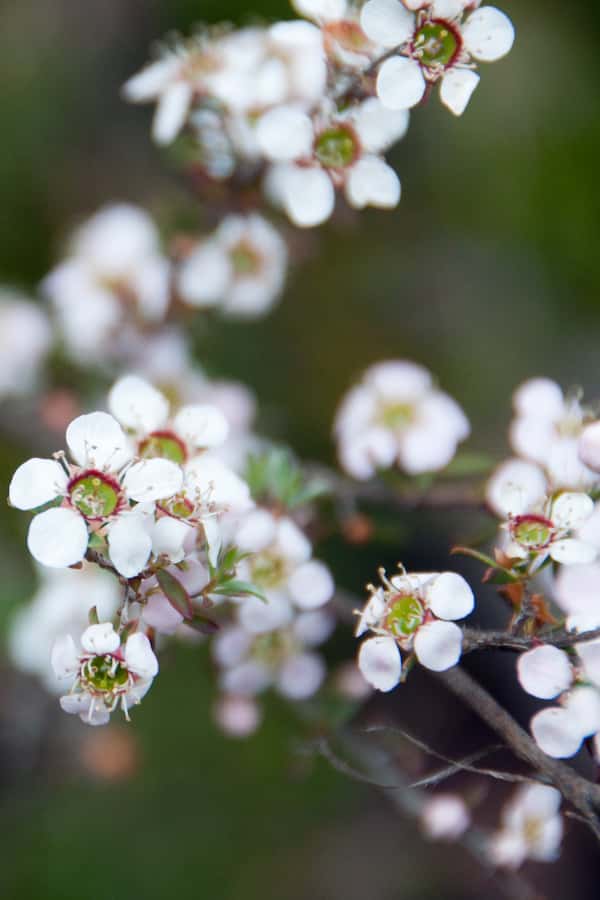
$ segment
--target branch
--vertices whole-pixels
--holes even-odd
[[[600,787],[583,778],[563,763],[546,755],[529,735],[497,701],[474,679],[462,668],[456,667],[437,675],[440,681],[479,716],[493,730],[500,736],[519,758],[526,762],[549,783],[559,790],[565,800],[575,808],[600,842],[600,820],[596,811],[600,808]]]
[[[529,636],[520,636],[501,631],[482,631],[477,629],[463,628],[463,654],[476,650],[492,648],[512,650],[518,652],[526,651],[541,645],[550,645],[561,649],[566,648],[600,638],[600,627],[589,631],[578,633],[573,633],[562,629]]]

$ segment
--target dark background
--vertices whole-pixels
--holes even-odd
[[[600,152],[599,17],[598,4],[507,0],[502,6],[517,26],[517,44],[508,59],[483,69],[481,83],[463,119],[455,119],[433,99],[414,113],[408,136],[392,154],[404,187],[398,210],[345,216],[298,241],[296,266],[283,301],[270,318],[252,323],[195,322],[192,331],[197,358],[211,372],[243,379],[259,393],[262,430],[291,444],[300,455],[331,462],[330,424],[339,398],[360,371],[377,359],[407,357],[426,364],[463,404],[474,426],[473,447],[501,456],[507,452],[505,436],[512,388],[529,375],[547,374],[567,385],[582,384],[592,399],[600,395],[597,361],[600,268],[598,162]],[[140,897],[305,900],[444,900],[500,896],[497,886],[460,851],[427,846],[378,793],[354,784],[303,753],[302,730],[291,712],[273,701],[260,735],[240,744],[219,736],[209,716],[214,693],[207,659],[195,649],[175,648],[163,659],[161,676],[129,729],[119,725],[104,738],[60,714],[33,683],[5,669],[0,674],[0,884],[5,900]],[[0,281],[31,291],[60,255],[70,228],[104,203],[121,198],[146,205],[164,227],[176,221],[205,224],[207,213],[191,196],[172,162],[149,142],[150,108],[129,107],[119,99],[120,84],[147,61],[149,44],[171,30],[187,31],[195,22],[291,16],[283,0],[257,0],[251,11],[239,0],[155,0],[3,0],[0,17]],[[402,558],[409,568],[444,566],[448,543],[471,532],[479,522],[390,519],[391,541],[358,553],[334,541],[323,548],[341,584],[357,592],[378,566]],[[593,862],[581,830],[571,824],[566,862],[547,871],[532,866],[528,873],[555,900],[595,897]],[[24,547],[25,517],[8,511],[0,517],[3,619],[31,593],[34,578]],[[15,466],[35,449],[35,441],[16,440],[7,408],[0,416],[4,436],[0,460],[5,484]],[[108,774],[93,748],[100,739],[103,758],[130,758],[131,778],[120,763]],[[412,699],[406,695],[397,703],[429,716],[418,684]],[[470,724],[444,715],[436,704],[439,732]]]

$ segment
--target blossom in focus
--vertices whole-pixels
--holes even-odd
[[[170,263],[161,253],[158,232],[152,220],[144,210],[129,204],[121,203],[104,207],[80,227],[72,237],[69,256],[48,274],[42,284],[42,290],[50,302],[61,336],[70,355],[82,363],[101,362],[113,354],[124,324],[130,320],[151,323],[161,322],[165,317],[170,300]]]
[[[62,709],[66,712],[79,715],[83,722],[92,725],[102,725],[108,722],[113,711],[120,706],[128,720],[130,707],[139,703],[151,687],[153,679],[158,672],[158,663],[146,634],[139,632],[130,635],[122,646],[121,639],[109,621],[89,626],[81,636],[81,645],[79,649],[71,636],[67,635],[57,640],[52,650],[52,664],[56,677],[60,679],[74,678],[70,692],[59,699]]]
[[[46,688],[54,693],[62,692],[64,685],[58,682],[51,665],[51,650],[56,639],[61,636],[68,635],[77,640],[88,623],[88,609],[95,608],[100,619],[104,621],[113,618],[122,596],[122,589],[115,578],[90,563],[84,563],[82,570],[64,569],[39,569],[40,583],[31,601],[17,610],[10,622],[8,636],[8,647],[10,659],[18,669],[40,678]]]
[[[465,440],[471,431],[468,421],[460,406],[447,394],[439,390],[434,384],[431,374],[423,367],[407,361],[389,361],[375,364],[366,371],[360,383],[350,390],[342,401],[335,418],[334,430],[341,467],[353,477],[363,480],[373,477],[378,469],[387,469],[395,464],[410,476],[443,469],[451,462],[461,441]]]
[[[540,862],[550,862],[558,858],[563,832],[563,821],[559,811],[561,803],[561,796],[558,790],[548,786],[539,784],[529,784],[518,788],[502,811],[501,827],[490,839],[487,847],[491,861],[498,866],[517,870],[528,858]]]
[[[0,397],[12,394],[21,394],[31,389],[39,375],[41,367],[50,348],[52,340],[52,331],[47,316],[41,308],[13,289],[0,287]]]
[[[597,475],[582,460],[580,454],[581,440],[587,413],[576,394],[564,395],[559,385],[550,379],[539,377],[524,382],[516,391],[513,398],[515,417],[511,423],[509,435],[513,450],[521,457],[543,468],[553,489],[564,488],[575,490],[584,490],[592,486],[597,480]]]
[[[380,155],[405,134],[408,126],[408,115],[405,111],[393,112],[384,109],[376,98],[371,98],[343,113],[320,114],[311,118],[303,109],[293,106],[280,106],[265,113],[256,124],[257,143],[264,157],[273,164],[268,173],[266,187],[269,197],[284,209],[294,224],[303,227],[315,226],[327,220],[335,207],[335,188],[343,188],[348,203],[359,210],[367,206],[394,208],[400,200],[400,181],[394,171]]]
[[[154,502],[168,500],[178,493],[183,483],[182,468],[171,460],[156,458],[135,461],[131,442],[115,418],[101,411],[75,418],[66,431],[66,440],[73,462],[69,463],[62,454],[59,459],[32,458],[18,467],[10,483],[9,496],[11,505],[22,510],[33,510],[50,505],[35,515],[30,524],[27,542],[30,552],[38,562],[49,567],[64,568],[80,562],[86,555],[90,534],[102,531],[108,539],[108,554],[116,569],[126,577],[132,577],[143,569],[151,553],[153,543],[151,528],[154,521]]]
[[[434,671],[444,671],[457,664],[462,652],[462,631],[454,622],[469,615],[475,606],[471,588],[461,576],[452,572],[437,573],[405,573],[395,576],[389,582],[382,573],[383,587],[370,587],[370,596],[360,616],[356,631],[357,638],[370,631],[375,635],[362,643],[358,654],[358,665],[365,679],[378,690],[386,692],[396,687],[402,676],[402,653],[415,656],[422,665]]]
[[[177,287],[180,298],[187,304],[196,308],[218,307],[227,315],[246,317],[261,315],[270,310],[282,292],[287,268],[287,247],[280,233],[263,217],[255,213],[247,216],[229,215],[223,220],[213,235],[200,242],[182,262],[177,277]]]
[[[492,6],[479,7],[479,3],[472,0],[434,0],[428,3],[401,2],[397,0],[369,0],[362,8],[360,21],[364,34],[387,49],[398,48],[397,52],[379,66],[376,85],[378,95],[384,105],[393,110],[413,107],[421,101],[429,84],[440,82],[440,99],[456,116],[463,113],[479,81],[475,66],[476,62],[495,62],[510,52],[514,39],[514,29],[510,20],[504,13]]]

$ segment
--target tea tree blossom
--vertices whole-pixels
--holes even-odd
[[[549,379],[538,377],[524,382],[516,391],[513,398],[515,417],[511,424],[509,434],[512,447],[519,456],[541,466],[544,470],[553,488],[580,490],[590,488],[598,477],[583,461],[580,451],[580,443],[586,419],[589,415],[576,392],[565,396],[559,385]]]
[[[423,97],[429,84],[440,82],[440,99],[456,116],[463,113],[479,81],[479,76],[475,70],[476,62],[493,62],[505,56],[511,49],[514,39],[514,28],[506,15],[493,6],[482,6],[469,0],[435,0],[417,5],[393,0],[368,0],[361,10],[361,28],[369,38],[387,48],[397,48],[397,52],[381,64],[377,78],[377,93],[382,102],[391,109],[409,108],[417,104]]]
[[[49,320],[43,309],[15,290],[7,287],[0,287],[0,397],[7,395],[19,395],[31,390],[39,376],[41,367],[49,351],[52,340],[52,332]]]
[[[381,691],[390,691],[400,682],[402,675],[402,653],[409,657],[414,655],[421,664],[434,671],[443,671],[456,665],[462,653],[462,631],[454,622],[469,615],[474,607],[474,598],[470,587],[461,576],[453,572],[433,573],[403,573],[388,580],[382,572],[383,587],[369,587],[370,596],[360,616],[355,635],[360,637],[369,631],[376,635],[363,642],[359,650],[358,663],[363,676],[372,686]]]
[[[502,518],[521,515],[539,507],[543,504],[547,497],[549,486],[547,479],[542,469],[534,463],[515,458],[506,461],[499,465],[492,474],[486,485],[486,500],[492,511]]]
[[[287,267],[287,247],[280,234],[265,218],[256,213],[248,216],[230,215],[224,219],[213,235],[200,242],[185,259],[180,267],[177,282],[179,295],[184,302],[195,308],[219,307],[226,315],[245,317],[261,316],[273,307],[283,288]]]
[[[458,840],[471,825],[471,817],[469,811],[463,799],[458,794],[444,793],[439,793],[426,801],[421,812],[421,826],[425,835],[431,840],[450,841]]]
[[[51,507],[38,512],[29,526],[28,548],[36,560],[47,566],[61,568],[76,564],[85,557],[90,534],[104,530],[108,536],[109,555],[115,566],[127,578],[143,570],[152,549],[152,539],[147,531],[145,518],[153,512],[147,505],[159,500],[165,501],[177,494],[183,483],[183,473],[180,466],[167,459],[144,459],[134,462],[134,454],[129,440],[116,420],[106,413],[97,412],[75,418],[67,428],[66,440],[73,462],[61,454],[55,459],[30,459],[18,468],[10,482],[9,497],[12,505],[23,510],[33,510],[51,503]]]
[[[563,833],[563,821],[559,811],[561,804],[561,795],[555,788],[539,784],[530,784],[517,789],[503,809],[501,827],[488,842],[488,852],[492,861],[499,866],[517,870],[528,858],[540,862],[549,862],[555,860],[558,856]]]
[[[383,48],[369,39],[360,25],[360,13],[358,5],[349,0],[293,0],[293,5],[298,13],[321,26],[325,51],[332,64],[352,70],[364,69],[372,61],[383,54]]]
[[[463,411],[453,399],[435,386],[431,375],[425,368],[408,361],[389,361],[375,364],[366,371],[360,383],[349,391],[343,400],[336,415],[334,429],[340,463],[347,473],[362,481],[373,477],[378,469],[387,469],[395,464],[407,474],[412,475],[441,470],[450,463],[456,452],[458,444],[469,436],[470,426]]]
[[[52,665],[57,678],[74,678],[70,692],[60,698],[61,708],[66,712],[79,715],[83,722],[92,725],[102,725],[108,722],[113,711],[120,706],[128,720],[130,707],[139,703],[151,687],[154,678],[158,672],[158,663],[146,634],[139,632],[130,635],[123,644],[110,622],[91,625],[81,635],[81,648],[77,647],[70,634],[56,641],[52,651]]]

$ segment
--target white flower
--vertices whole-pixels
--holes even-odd
[[[9,637],[9,651],[11,660],[18,668],[41,678],[46,688],[53,692],[62,692],[64,685],[58,683],[50,663],[50,653],[55,640],[61,635],[68,635],[77,639],[88,623],[88,609],[95,607],[101,620],[108,620],[114,615],[121,599],[122,590],[115,578],[86,562],[81,570],[65,570],[40,569],[40,584],[30,603],[18,609],[10,624]]]
[[[383,53],[383,48],[369,39],[364,32],[360,24],[360,12],[357,6],[347,0],[293,0],[293,6],[301,15],[314,21],[321,26],[325,51],[333,63],[346,69],[363,69],[376,57]]]
[[[216,723],[227,736],[237,738],[245,738],[256,732],[261,723],[262,717],[261,710],[253,697],[229,695],[224,695],[217,700],[213,712]]]
[[[568,564],[590,564],[597,556],[597,546],[574,536],[594,511],[594,503],[586,493],[563,492],[548,500],[540,513],[529,512],[511,517],[506,525],[510,539],[505,551],[509,557],[531,561],[531,570],[539,568],[548,556],[557,563]]]
[[[544,468],[553,488],[569,488],[575,490],[587,489],[597,480],[595,474],[580,459],[581,438],[586,414],[576,395],[565,397],[559,385],[549,379],[538,377],[525,382],[516,391],[513,398],[515,417],[510,426],[510,439],[512,447],[518,455]]]
[[[170,498],[178,493],[184,483],[181,467],[166,459],[150,459],[132,463],[133,455],[129,440],[116,420],[106,413],[96,412],[75,419],[67,428],[66,441],[74,462],[70,464],[64,459],[30,459],[18,468],[10,483],[9,498],[12,505],[23,510],[30,510],[51,503],[61,503],[38,513],[31,522],[28,535],[28,548],[37,561],[49,567],[63,568],[80,562],[86,555],[90,531],[107,530],[110,557],[118,571],[129,578],[142,570],[151,552],[152,540],[147,534],[142,512],[146,503]],[[134,571],[123,565],[123,557],[129,557],[131,544],[136,548]],[[129,510],[131,501],[137,504],[135,515]]]
[[[559,812],[561,801],[561,794],[554,788],[539,784],[532,784],[519,788],[503,809],[501,829],[491,838],[488,847],[488,852],[493,863],[499,866],[516,869],[527,859],[548,862],[557,858],[563,833],[563,822]]]
[[[470,826],[471,816],[462,798],[458,794],[440,793],[426,801],[421,812],[421,825],[426,836],[433,840],[454,841],[459,839]]]
[[[251,317],[263,314],[273,307],[283,288],[287,266],[287,248],[278,231],[263,217],[255,213],[247,216],[231,215],[225,218],[212,236],[199,243],[181,265],[178,276],[178,292],[183,302],[198,308],[217,306],[227,315]]]
[[[526,692],[540,699],[552,699],[565,691],[571,686],[574,677],[571,663],[567,654],[558,648],[550,645],[542,645],[520,655],[517,665],[518,677],[521,685]]]
[[[440,81],[440,99],[455,115],[462,115],[479,81],[473,61],[494,62],[510,52],[514,39],[514,28],[506,15],[491,5],[473,9],[469,0],[435,0],[420,5],[413,14],[400,0],[368,0],[361,10],[361,27],[369,38],[386,48],[398,48],[398,52],[380,65],[377,80],[377,93],[383,103],[391,109],[409,108],[417,104],[424,96],[428,83]]]
[[[438,573],[410,573],[394,576],[389,582],[382,573],[383,588],[371,588],[371,594],[361,614],[356,630],[357,638],[371,630],[376,636],[364,641],[359,650],[358,665],[365,679],[375,688],[382,691],[392,690],[400,681],[402,668],[401,651],[414,654],[422,665],[434,671],[443,671],[457,664],[462,650],[462,631],[453,621],[467,617],[474,607],[474,598],[470,587],[460,575],[452,572]]]
[[[384,110],[378,102],[372,99],[350,112],[312,118],[300,107],[282,106],[266,112],[258,121],[256,128],[257,143],[263,155],[275,164],[269,173],[266,186],[270,198],[281,205],[294,223],[301,227],[316,226],[329,218],[335,206],[335,188],[343,187],[347,201],[354,207],[360,209],[369,206],[392,208],[398,204],[400,197],[400,182],[395,172],[379,154],[407,132],[408,120],[405,111],[394,114]]]
[[[341,466],[353,477],[363,480],[373,477],[378,469],[390,468],[395,463],[408,474],[415,475],[445,468],[455,455],[458,444],[469,435],[469,424],[462,410],[450,396],[438,390],[433,384],[431,374],[422,367],[407,361],[390,361],[376,364],[367,370],[360,384],[351,389],[342,402],[336,416],[334,427]]]
[[[20,394],[30,390],[38,376],[40,368],[50,348],[52,337],[50,324],[44,311],[19,293],[10,289],[0,287],[0,396],[11,394]]]
[[[70,635],[63,636],[55,642],[52,652],[52,665],[57,678],[75,678],[70,693],[61,697],[60,703],[65,712],[79,714],[83,722],[92,725],[106,724],[117,706],[121,706],[126,717],[131,706],[139,703],[151,686],[153,679],[158,672],[158,663],[147,636],[140,632],[129,635],[123,647],[119,636],[110,621],[90,626],[82,633],[80,651]]]
[[[518,459],[511,459],[498,466],[488,481],[486,488],[486,500],[492,511],[503,518],[510,516],[518,516],[538,507],[546,499],[548,487],[546,478],[542,470],[536,464]]]

